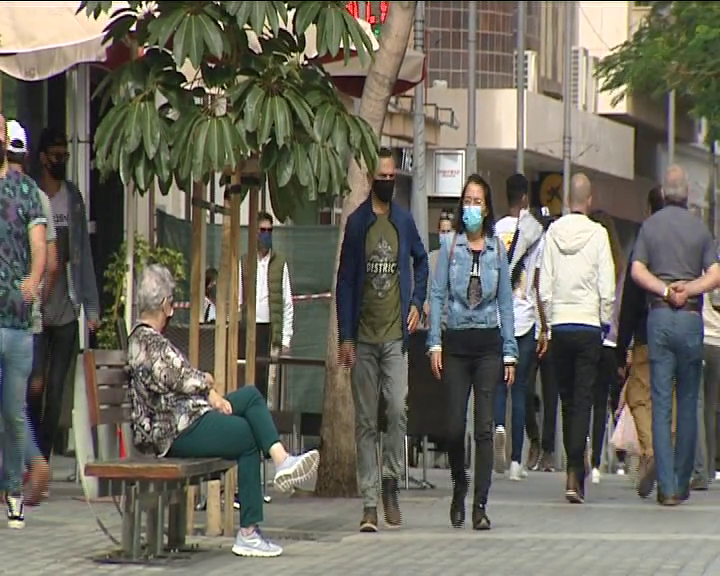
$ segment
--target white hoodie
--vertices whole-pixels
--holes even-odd
[[[580,324],[600,327],[611,323],[615,296],[615,281],[614,266],[607,233],[601,225],[580,214],[567,214],[551,225],[547,231],[539,282],[540,298],[549,326],[564,324]]]

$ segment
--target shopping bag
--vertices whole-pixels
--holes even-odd
[[[624,451],[629,454],[636,455],[640,454],[639,444],[634,420],[631,411],[625,405],[622,410],[616,426],[612,435],[610,442],[617,451]]]

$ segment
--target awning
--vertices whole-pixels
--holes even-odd
[[[22,2],[0,1],[0,71],[18,79],[30,81],[45,79],[60,73],[79,63],[104,61],[108,57],[102,42],[104,29],[108,21],[108,16],[104,15],[97,19],[87,17],[84,12],[76,14],[80,2]]]
[[[110,18],[105,13],[96,20],[83,12],[77,13],[79,2],[24,2],[0,1],[0,71],[18,79],[30,81],[42,80],[63,72],[79,63],[101,63],[113,68],[129,59],[129,49],[123,44],[107,47],[103,45],[104,30]],[[336,59],[322,58],[323,64],[334,80],[339,90],[357,98],[362,92],[369,65],[363,66],[354,51],[354,47],[350,47],[352,54],[346,65],[342,52]],[[412,50],[408,50],[393,94],[405,92],[423,80],[425,59],[422,53]],[[312,60],[317,58],[316,29],[311,26],[306,35],[305,59]],[[362,20],[358,21],[377,51],[379,46],[369,24]],[[259,46],[253,34],[249,32],[251,45]],[[126,2],[116,2],[113,10],[126,6]]]

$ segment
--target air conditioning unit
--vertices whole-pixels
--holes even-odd
[[[537,52],[533,50],[525,50],[524,66],[525,73],[524,77],[526,90],[530,92],[537,92],[538,87],[537,74],[538,67]],[[518,64],[517,51],[515,51],[513,61],[513,87],[517,89],[517,68]]]
[[[589,57],[587,71],[587,85],[586,83],[587,91],[586,110],[593,114],[597,112],[598,88],[598,81],[595,75],[595,71],[599,63],[599,58],[595,57]]]
[[[572,62],[570,74],[571,90],[571,101],[573,106],[580,110],[587,110],[587,100],[588,90],[587,86],[588,72],[588,49],[580,47],[572,47]]]

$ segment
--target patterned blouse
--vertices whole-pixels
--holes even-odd
[[[178,435],[211,409],[207,399],[209,387],[203,372],[193,367],[178,349],[164,336],[146,324],[141,323],[134,328],[129,338],[128,361],[131,379],[130,393],[132,409],[132,423],[134,444],[139,451],[160,456],[165,456]]]

